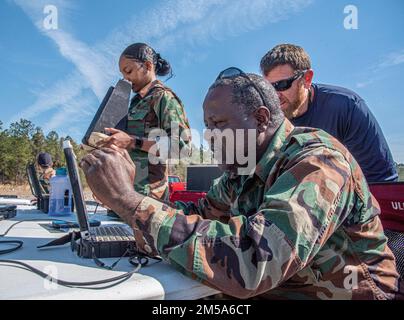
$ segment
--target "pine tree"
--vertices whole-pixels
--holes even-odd
[[[46,152],[50,153],[54,162],[54,167],[65,166],[65,160],[62,145],[64,138],[59,136],[58,132],[52,131],[45,136],[43,131],[40,127],[36,127],[30,120],[22,119],[9,125],[9,129],[3,130],[3,124],[0,120],[0,183],[23,183],[27,181],[26,172],[26,167],[28,163],[35,163],[39,152]],[[75,152],[79,159],[85,154],[77,143],[69,136],[65,138],[70,140],[73,146]]]
[[[41,128],[36,126],[35,131],[32,136],[31,142],[32,154],[33,157],[36,158],[38,154],[44,150],[45,150],[46,143],[45,136]]]
[[[25,179],[26,173],[26,167],[32,156],[31,144],[30,139],[32,137],[34,126],[31,121],[23,119],[21,118],[19,122],[15,122],[10,125],[10,129],[6,131],[8,143],[6,143],[6,148],[5,152],[7,153],[6,158],[7,163],[6,168],[6,174],[13,176],[13,183],[21,183]]]
[[[49,153],[52,157],[54,165],[55,168],[63,166],[64,160],[64,156],[63,158],[62,153],[61,146],[58,133],[54,131],[51,131],[47,134],[46,139],[46,144],[45,151]]]

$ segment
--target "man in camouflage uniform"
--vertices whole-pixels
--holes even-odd
[[[95,194],[114,210],[134,229],[139,250],[151,255],[160,255],[181,271],[227,294],[241,298],[247,298],[259,295],[264,298],[317,299],[392,299],[400,297],[400,285],[393,255],[388,246],[379,217],[379,205],[370,192],[360,167],[344,146],[322,130],[295,127],[283,116],[276,93],[270,84],[259,76],[251,74],[216,81],[207,94],[204,104],[204,120],[208,129],[256,129],[257,165],[251,175],[237,176],[237,163],[220,165],[226,172],[214,184],[206,198],[197,205],[180,203],[173,207],[148,197],[142,196],[130,189],[135,170],[126,151],[115,148],[98,150],[81,162],[89,184]]]
[[[49,194],[50,190],[50,178],[56,175],[55,171],[52,167],[53,163],[51,156],[49,153],[41,153],[38,155],[37,162],[40,169],[40,172],[38,177],[42,191],[45,194]]]

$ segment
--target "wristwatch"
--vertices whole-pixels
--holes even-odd
[[[135,137],[135,148],[137,149],[141,149],[143,145],[143,139],[139,138],[140,137]]]

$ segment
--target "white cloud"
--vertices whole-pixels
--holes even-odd
[[[356,83],[356,87],[359,88],[364,88],[374,83],[375,82],[376,82],[375,78],[372,78],[372,79],[361,82]]]
[[[116,66],[112,70],[104,67],[109,65],[109,62],[105,56],[93,50],[85,44],[77,40],[71,35],[60,30],[50,31],[49,30],[48,35],[58,45],[60,53],[74,64],[78,71],[85,79],[89,84],[92,90],[98,99],[102,99],[105,94],[105,91],[109,85],[109,81],[115,74],[114,70]]]
[[[68,100],[61,105],[58,110],[48,121],[43,128],[44,132],[54,130],[63,125],[68,121],[70,127],[76,123],[80,123],[83,118],[90,116],[97,111],[92,107],[93,97],[88,94],[82,94],[79,99],[72,99]],[[67,135],[72,135],[73,133],[68,132]]]
[[[74,64],[75,70],[70,74],[43,92],[38,93],[37,101],[15,116],[11,121],[21,118],[30,118],[52,109],[60,110],[47,122],[47,128],[56,129],[61,123],[65,124],[74,121],[75,112],[88,112],[94,103],[87,92],[89,88],[100,101],[106,90],[119,76],[117,62],[120,53],[129,44],[135,42],[146,42],[157,48],[166,52],[180,48],[181,54],[179,58],[185,61],[193,56],[189,53],[197,46],[209,44],[210,40],[217,41],[256,29],[267,23],[273,23],[288,18],[291,14],[295,14],[312,3],[312,0],[244,0],[235,2],[231,0],[178,0],[166,1],[147,11],[133,16],[129,23],[114,30],[107,36],[105,40],[91,47],[80,41],[63,29],[45,31],[42,26],[43,12],[44,5],[49,4],[47,0],[32,1],[24,0],[14,0],[34,22],[37,28],[45,35],[53,40],[62,56]],[[58,9],[67,10],[72,10],[70,3],[63,0],[57,0],[52,2]],[[86,101],[80,104],[76,101]],[[70,116],[66,117],[66,110]]]
[[[171,33],[160,39],[159,47],[168,48],[173,46],[177,43],[182,43],[186,42],[187,45],[193,45],[208,44],[213,40],[219,41],[229,37],[233,37],[243,33],[257,29],[268,23],[274,23],[288,18],[291,14],[295,14],[313,2],[309,0],[285,0],[281,1],[275,0],[256,0],[254,1],[223,1],[219,4],[215,6],[214,10],[209,11],[199,22],[190,24],[174,33]]]
[[[400,50],[398,51],[389,53],[384,56],[380,61],[369,68],[368,74],[371,74],[371,77],[368,76],[369,80],[363,81],[356,83],[356,88],[363,88],[373,84],[378,81],[383,79],[387,76],[380,72],[387,68],[399,65],[404,63],[404,50]]]
[[[83,90],[87,88],[86,85],[87,83],[80,73],[79,74],[76,70],[62,81],[57,82],[51,89],[41,91],[37,93],[37,99],[35,103],[26,108],[16,116],[14,117],[12,121],[17,120],[23,118],[29,119],[34,117],[41,113],[49,111],[73,100],[80,96]]]
[[[391,53],[386,56],[384,60],[378,66],[379,69],[398,65],[404,63],[404,50],[402,50],[400,51]]]

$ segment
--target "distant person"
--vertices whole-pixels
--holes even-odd
[[[53,168],[53,163],[51,155],[48,153],[44,152],[39,154],[37,160],[38,166],[40,170],[39,175],[39,181],[43,192],[47,194],[49,193],[50,189],[50,180],[56,173],[54,169]]]
[[[149,160],[149,152],[153,146],[156,150],[156,140],[147,138],[152,129],[163,129],[170,138],[172,125],[176,124],[179,129],[178,136],[183,137],[173,141],[178,144],[180,149],[190,145],[191,136],[187,133],[190,127],[182,102],[174,92],[157,79],[157,76],[165,76],[171,72],[171,65],[148,45],[143,43],[135,43],[126,48],[121,55],[119,62],[119,68],[124,78],[132,83],[132,89],[136,94],[131,101],[125,126],[123,131],[111,128],[105,130],[113,135],[107,139],[105,146],[115,145],[128,151],[138,170],[135,181],[135,190],[143,194],[168,201],[168,187],[167,168],[166,164],[152,164]]]
[[[314,73],[311,67],[310,58],[303,48],[292,44],[280,44],[271,49],[262,59],[260,65],[264,77],[271,82],[278,94],[281,103],[281,107],[286,117],[296,126],[319,128],[324,130],[338,139],[341,143],[345,145],[358,162],[368,182],[398,181],[398,176],[393,158],[380,126],[363,99],[356,93],[345,88],[329,85],[312,83]]]

